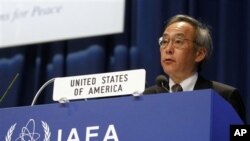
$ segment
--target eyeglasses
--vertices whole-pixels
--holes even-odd
[[[172,42],[171,46],[172,45],[176,48],[182,48],[184,43],[186,42],[184,41],[190,41],[194,42],[194,41],[189,39],[178,37],[172,38],[174,39],[165,38],[165,39],[162,37],[160,37],[158,41],[159,44],[161,48],[168,46],[170,42]]]

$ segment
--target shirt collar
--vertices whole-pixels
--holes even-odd
[[[191,76],[182,81],[180,84],[184,92],[185,91],[192,91],[194,88],[196,82],[198,78],[198,74],[197,72],[195,73]],[[169,84],[170,92],[172,92],[171,87],[175,84],[171,78],[170,77]]]

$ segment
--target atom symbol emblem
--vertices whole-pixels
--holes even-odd
[[[24,128],[23,126],[21,132],[19,135],[19,137],[14,141],[36,141],[40,138],[40,134],[39,133],[35,133],[35,123],[33,119],[30,119]]]
[[[38,141],[38,140],[41,136],[40,134],[35,131],[36,127],[35,121],[34,119],[30,119],[25,126],[21,128],[21,131],[18,136],[15,140],[16,141]],[[51,133],[48,125],[46,122],[42,121],[42,125],[44,130],[44,141],[50,141],[50,137]],[[13,125],[12,125],[8,131],[6,136],[5,137],[5,141],[11,141],[12,135],[15,129],[16,125],[16,123]]]

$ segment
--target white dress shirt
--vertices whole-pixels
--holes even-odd
[[[182,81],[180,84],[184,92],[185,91],[192,91],[194,88],[196,82],[198,78],[198,73],[196,72],[195,74]],[[171,87],[175,84],[171,78],[170,77],[169,84],[170,91],[172,94],[172,90]]]

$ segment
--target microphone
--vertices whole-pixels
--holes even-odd
[[[4,98],[8,93],[10,89],[18,77],[19,75],[19,73],[17,73],[9,85],[5,91],[3,95],[0,99],[0,104]]]
[[[158,75],[156,79],[156,85],[164,89],[164,91],[169,92],[169,88],[168,84],[169,82],[167,78],[163,75]]]
[[[47,82],[42,85],[42,86],[35,95],[35,96],[32,102],[31,106],[35,106],[34,105],[36,102],[43,89],[48,85],[53,82],[54,82],[55,78],[53,78],[47,81]]]

